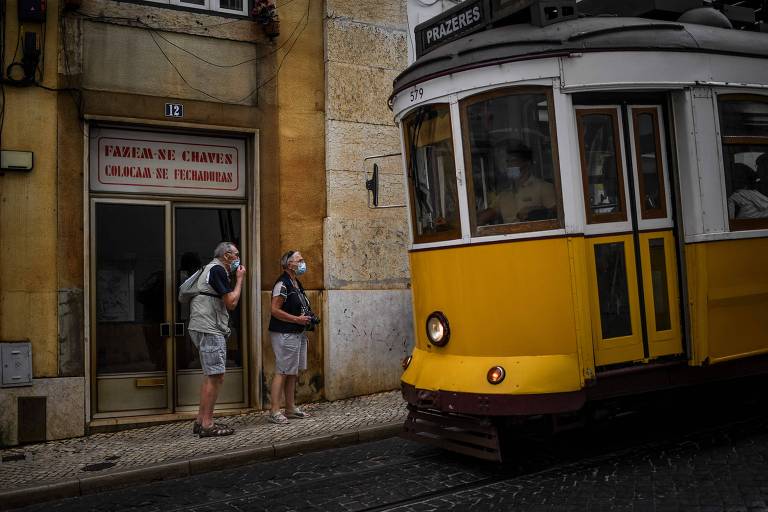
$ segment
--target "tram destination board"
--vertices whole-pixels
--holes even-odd
[[[417,56],[421,56],[439,46],[443,44],[460,38],[484,28],[490,21],[490,15],[489,0],[468,0],[421,24],[415,28],[417,45]]]
[[[448,42],[456,40],[488,27],[514,23],[528,23],[533,21],[541,26],[568,18],[575,18],[576,0],[466,0],[458,5],[427,21],[416,26],[417,58]],[[569,13],[565,17],[561,11]],[[558,13],[553,18],[551,12]]]

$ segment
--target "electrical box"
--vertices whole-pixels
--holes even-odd
[[[31,342],[10,342],[8,343],[0,343],[0,387],[32,386],[32,369]]]
[[[46,16],[46,0],[18,0],[18,18],[19,22],[33,22],[40,23],[45,22]]]

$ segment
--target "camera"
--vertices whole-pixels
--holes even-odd
[[[310,318],[310,323],[305,326],[305,331],[313,331],[316,325],[320,324],[320,319],[310,310],[307,308],[302,308],[302,315],[309,316]]]

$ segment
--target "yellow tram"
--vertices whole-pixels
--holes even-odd
[[[671,1],[669,11],[659,10],[660,2],[468,0],[416,28],[417,59],[395,80],[391,105],[401,130],[403,162],[408,185],[415,348],[404,364],[402,390],[411,410],[405,429],[410,437],[481,457],[498,459],[497,419],[577,412],[589,401],[740,375],[768,372],[768,37],[758,11],[751,24],[740,20],[741,30],[723,14],[698,2]],[[598,16],[611,8],[635,11],[617,13],[634,17]]]

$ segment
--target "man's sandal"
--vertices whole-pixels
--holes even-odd
[[[202,428],[202,424],[198,421],[194,421],[193,426],[193,435],[199,435]],[[226,426],[222,424],[214,422],[214,425],[226,428]]]
[[[206,428],[202,427],[199,432],[199,438],[210,437],[215,437],[232,435],[235,432],[232,428],[222,425],[214,423],[211,427]]]

